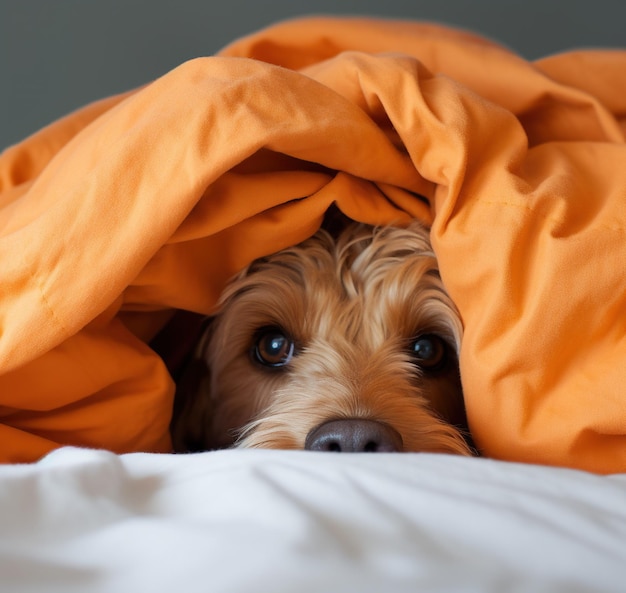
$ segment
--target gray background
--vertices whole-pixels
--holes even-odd
[[[135,87],[159,76],[189,58],[212,54],[232,40],[279,20],[304,14],[353,14],[429,20],[468,28],[500,42],[530,59],[575,47],[626,47],[626,0],[319,0],[314,2],[301,0],[275,0],[266,2],[251,0],[52,0],[0,0],[0,149],[20,140],[56,118],[92,100]]]

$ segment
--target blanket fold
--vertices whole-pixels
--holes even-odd
[[[232,43],[216,56],[191,60],[142,88],[95,103],[55,123],[0,155],[0,460],[29,462],[63,443],[118,451],[168,451],[173,384],[163,361],[146,345],[178,308],[209,315],[226,280],[253,259],[299,242],[316,231],[328,206],[335,204],[349,217],[372,224],[404,223],[414,217],[429,223],[444,281],[461,312],[466,332],[461,354],[462,377],[471,428],[481,452],[492,457],[582,468],[598,472],[626,471],[626,400],[623,396],[626,352],[626,168],[626,51],[576,51],[529,63],[508,50],[468,33],[430,24],[361,19],[310,18],[282,23]]]

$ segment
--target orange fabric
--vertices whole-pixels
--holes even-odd
[[[2,153],[0,163],[0,460],[31,461],[60,444],[103,447],[118,451],[167,451],[170,445],[167,429],[174,386],[162,362],[145,344],[176,308],[209,314],[226,279],[252,259],[303,239],[315,231],[326,208],[334,202],[354,219],[377,224],[416,217],[429,221],[444,280],[461,311],[466,331],[460,362],[471,428],[483,453],[497,458],[569,466],[600,472],[626,471],[626,147],[626,51],[577,51],[530,63],[511,52],[471,34],[432,25],[374,20],[315,18],[282,23],[233,43],[217,56],[192,60],[139,90],[88,106]]]

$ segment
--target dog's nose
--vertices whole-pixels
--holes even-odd
[[[305,449],[313,451],[338,452],[399,452],[403,450],[403,443],[400,434],[390,426],[379,421],[359,419],[344,419],[326,422],[311,430],[305,441]]]

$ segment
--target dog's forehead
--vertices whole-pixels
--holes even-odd
[[[395,335],[409,337],[422,330],[441,331],[453,337],[457,330],[440,327],[449,323],[448,318],[455,318],[453,306],[442,287],[435,260],[428,241],[428,233],[423,227],[374,229],[356,225],[348,228],[336,239],[323,231],[301,244],[255,262],[227,291],[225,312],[234,328],[243,324],[250,329],[266,326],[279,326],[303,342],[319,339],[327,341],[348,340],[367,343],[372,346]]]
[[[393,268],[406,268],[418,265],[431,272],[437,274],[436,260],[430,244],[428,230],[417,222],[407,227],[389,227],[376,228],[356,223],[348,226],[336,238],[323,230],[317,232],[314,236],[300,244],[277,253],[253,263],[248,270],[248,274],[267,273],[286,276],[290,280],[306,286],[312,279],[333,274],[340,280],[349,274],[364,281],[369,278],[376,278],[378,274],[392,273]]]

